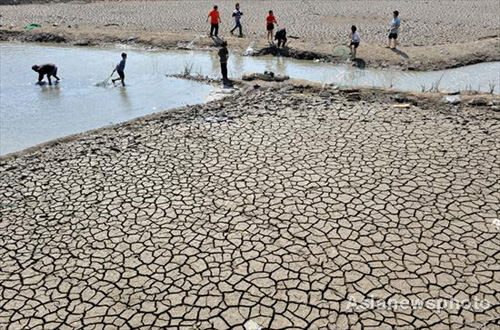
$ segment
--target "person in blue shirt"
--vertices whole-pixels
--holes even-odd
[[[234,17],[235,21],[235,27],[230,31],[231,35],[238,27],[239,31],[239,36],[240,38],[243,37],[241,21],[241,16],[244,14],[240,11],[240,7],[239,3],[236,3],[234,12],[233,12],[232,16]]]
[[[391,46],[391,40],[394,40],[394,46],[393,48],[396,48],[398,44],[397,40],[398,36],[399,29],[401,24],[401,20],[399,17],[399,12],[394,10],[393,14],[393,18],[391,27],[389,30],[389,35],[388,37],[389,39],[387,48],[392,48]]]
[[[126,52],[121,54],[122,59],[116,66],[114,71],[112,72],[116,71],[118,73],[119,77],[120,78],[112,79],[113,85],[116,81],[121,80],[122,86],[125,86],[125,76],[124,72],[127,56]]]

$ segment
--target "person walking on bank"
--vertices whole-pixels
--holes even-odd
[[[266,18],[266,26],[268,42],[271,44],[273,43],[273,38],[274,24],[278,25],[277,21],[274,15],[272,9],[271,11],[270,9],[269,14]]]
[[[239,3],[236,3],[235,8],[235,9],[233,12],[232,16],[235,20],[235,27],[230,31],[231,35],[238,27],[239,31],[239,36],[240,38],[243,37],[241,21],[241,16],[244,14],[240,11],[240,7]]]
[[[210,32],[210,37],[214,36],[218,38],[219,24],[221,23],[220,14],[219,16],[218,6],[214,6],[212,11],[210,11],[207,18],[207,23],[210,18],[211,27]]]
[[[223,83],[225,83],[229,82],[227,65],[229,54],[227,47],[227,43],[226,41],[222,42],[222,43],[221,47],[218,52],[219,58],[220,59],[221,71],[223,79]]]
[[[351,52],[351,55],[352,59],[356,59],[356,57],[357,49],[359,45],[361,40],[358,32],[356,26],[353,25],[351,28],[350,39],[349,47]]]
[[[395,40],[394,41],[394,49],[397,47],[398,43],[397,41],[399,29],[401,24],[401,20],[399,17],[399,12],[394,10],[393,14],[393,18],[391,27],[389,30],[389,34],[388,39],[389,39],[387,48],[391,48],[391,39]]]
[[[118,73],[119,77],[120,78],[112,79],[112,80],[113,85],[116,81],[121,80],[122,86],[126,87],[125,86],[125,76],[124,71],[126,63],[127,55],[126,53],[122,53],[121,55],[122,59],[116,66],[113,72],[113,74],[115,70]]]

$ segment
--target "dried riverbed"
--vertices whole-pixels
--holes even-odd
[[[105,323],[119,327],[223,329],[244,324],[274,329],[318,327],[353,328],[491,327],[500,311],[497,300],[500,235],[498,225],[500,160],[498,150],[500,113],[476,99],[473,105],[447,105],[437,99],[367,90],[340,91],[299,86],[245,88],[225,100],[149,116],[0,160],[1,228],[0,242],[1,328],[64,326],[76,328]],[[450,304],[438,312],[428,303],[419,308],[408,308],[407,302],[452,301],[471,302],[462,308]],[[377,299],[404,304],[400,309],[374,308],[364,301],[369,293]],[[406,108],[393,108],[399,102],[413,104]]]

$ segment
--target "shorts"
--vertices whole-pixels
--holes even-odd
[[[120,79],[124,80],[125,78],[125,76],[124,71],[118,70],[117,69],[118,76],[119,74]]]
[[[358,42],[351,42],[350,44],[352,47],[353,45],[356,50],[358,48],[360,43]]]
[[[398,34],[396,33],[390,33],[388,37],[390,39],[396,39],[398,38]]]
[[[267,31],[273,31],[274,29],[274,24],[272,23],[268,23],[267,26]]]

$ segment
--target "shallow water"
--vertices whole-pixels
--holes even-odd
[[[128,57],[126,71],[127,87],[96,87],[95,84],[106,78],[120,59],[121,49],[107,49],[29,44],[10,44],[2,43],[0,47],[0,154],[5,154],[52,139],[127,120],[158,111],[183,105],[203,102],[213,88],[203,84],[182,80],[166,78],[165,74],[182,73],[185,67],[191,67],[191,74],[199,74],[219,79],[220,69],[216,52],[186,51],[152,51],[126,50]],[[469,88],[489,92],[491,83],[495,84],[495,92],[500,94],[500,62],[484,63],[455,69],[432,72],[407,72],[369,69],[361,70],[347,65],[337,65],[275,57],[244,57],[231,54],[229,65],[229,76],[240,77],[245,73],[271,71],[288,75],[292,78],[351,86],[390,87],[410,91],[420,91],[424,86],[427,90],[441,78],[440,90],[465,90]],[[63,79],[58,86],[36,86],[37,74],[30,70],[31,65],[54,62],[59,66],[59,76]]]
[[[120,50],[110,50],[63,47],[51,47],[27,44],[0,44],[0,151],[2,155],[57,138],[125,121],[152,113],[189,104],[202,104],[214,88],[204,84],[179,79],[167,78],[157,65],[156,58],[148,55],[132,54],[125,70],[127,87],[109,85],[105,87],[95,87],[96,83],[107,78],[120,58]],[[30,69],[32,65],[47,62],[57,63],[59,69],[57,75],[63,80],[57,85],[35,85],[39,75]]]

